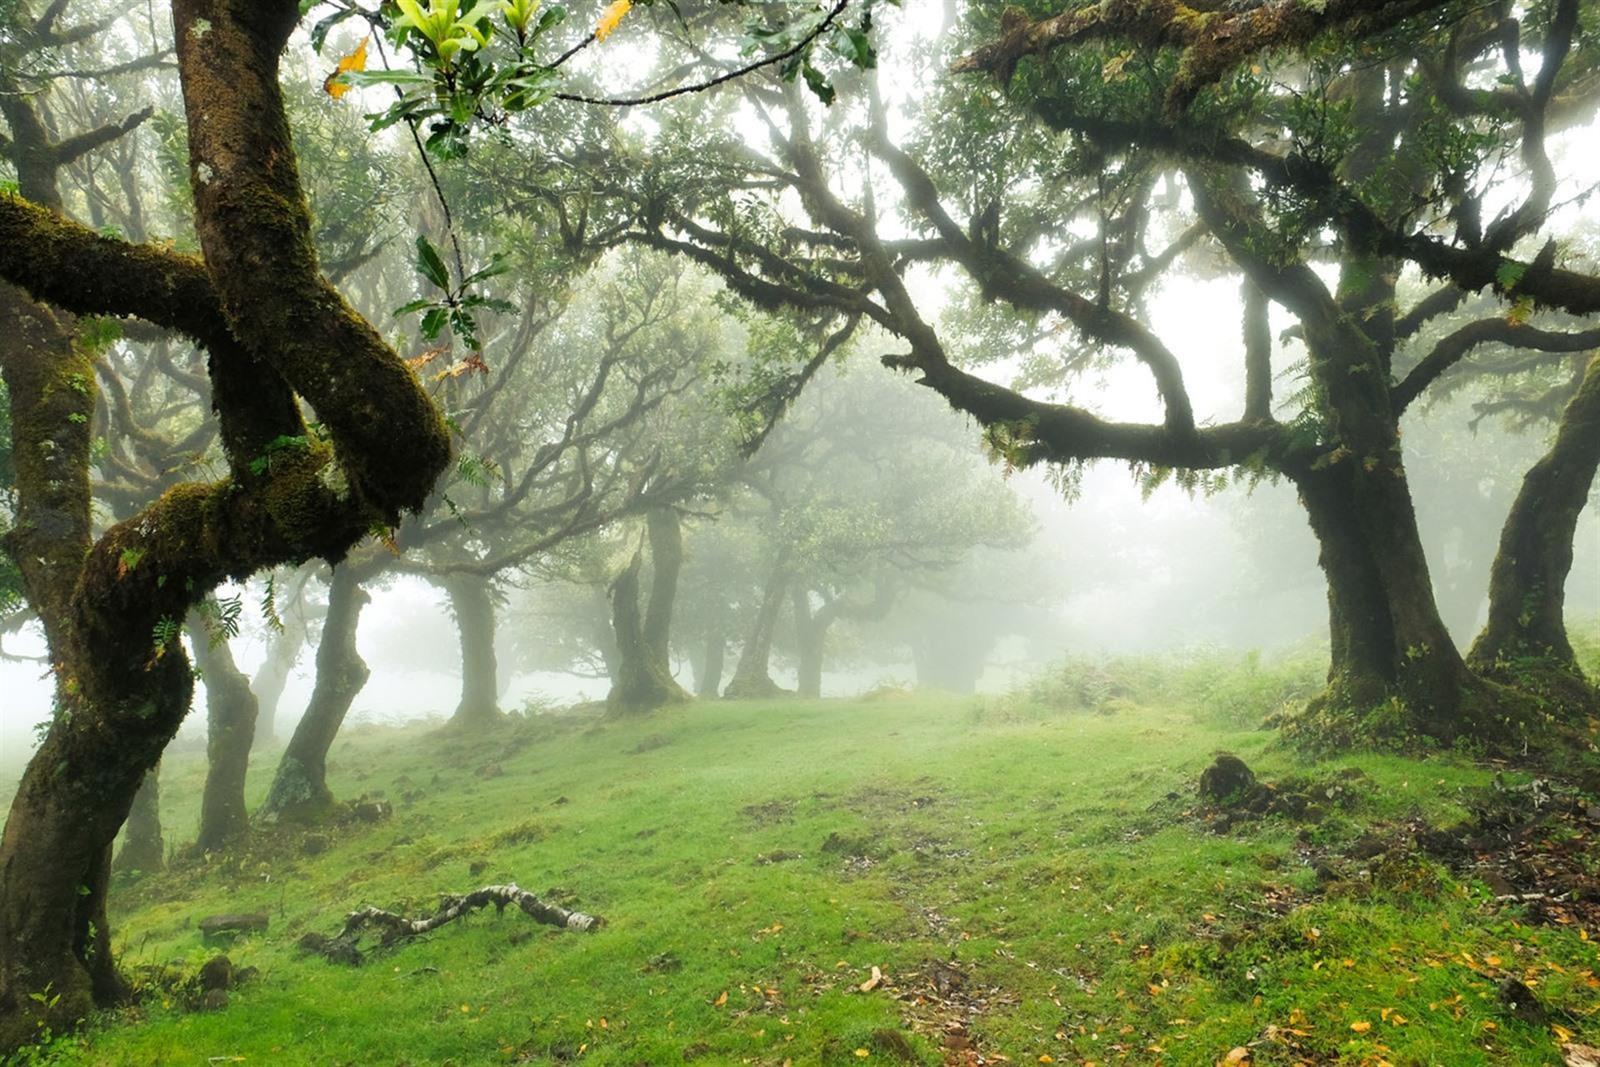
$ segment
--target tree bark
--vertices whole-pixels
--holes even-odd
[[[124,831],[122,848],[116,854],[114,872],[120,874],[157,872],[164,866],[165,852],[159,808],[159,780],[160,768],[158,763],[146,776],[134,799]]]
[[[504,717],[498,706],[499,689],[496,650],[496,607],[488,579],[470,574],[454,575],[443,583],[458,628],[462,666],[462,695],[450,721],[453,728],[477,729],[500,722]]]
[[[1331,660],[1327,688],[1314,707],[1336,710],[1345,730],[1358,727],[1360,719],[1393,697],[1401,700],[1407,729],[1445,743],[1464,735],[1498,730],[1488,721],[1491,704],[1485,684],[1470,673],[1439,615],[1406,486],[1394,473],[1369,471],[1347,458],[1318,469],[1299,472],[1294,478],[1320,549],[1319,562],[1327,579]],[[1374,473],[1382,473],[1380,484],[1374,485]]]
[[[711,622],[705,637],[702,653],[695,667],[695,692],[699,698],[714,698],[719,694],[725,666],[726,646],[726,607],[722,606]]]
[[[640,581],[644,552],[638,550],[612,587],[612,614],[617,653],[616,680],[607,696],[607,707],[616,712],[641,712],[690,699],[673,677],[670,668],[670,622],[682,557],[681,529],[676,514],[665,508],[648,517],[648,535],[654,572],[648,606],[641,610]]]
[[[650,594],[644,617],[642,635],[644,647],[657,672],[670,678],[672,673],[670,663],[671,627],[684,554],[681,518],[674,508],[666,507],[652,510],[646,515],[647,533],[652,571]]]
[[[328,610],[316,659],[316,678],[309,704],[284,752],[267,797],[257,817],[266,822],[316,820],[326,813],[335,800],[326,780],[328,752],[353,701],[369,679],[370,670],[359,654],[356,640],[360,613],[371,597],[360,586],[358,577],[347,567],[335,567],[330,585]]]
[[[792,591],[792,599],[797,638],[798,660],[797,695],[805,699],[820,699],[826,635],[832,620],[826,604],[819,612],[812,613],[810,602],[810,591],[801,584],[797,584]]]
[[[299,17],[292,0],[173,0],[173,16],[195,199],[195,222],[204,260],[96,234],[62,216],[52,183],[30,166],[22,196],[0,196],[0,277],[73,314],[136,315],[205,343],[229,477],[211,484],[181,484],[89,545],[88,425],[93,415],[94,367],[72,344],[56,360],[0,349],[12,410],[19,520],[5,546],[21,566],[30,603],[45,621],[61,709],[15,791],[0,850],[0,1056],[48,1029],[59,1031],[127,992],[112,960],[105,902],[112,844],[141,786],[188,710],[193,685],[186,657],[167,636],[198,601],[225,579],[312,557],[339,559],[376,524],[397,525],[402,511],[420,509],[449,458],[449,439],[440,415],[409,367],[323,278],[316,260],[278,77],[279,56]],[[288,437],[306,444],[264,470],[253,465],[271,442]],[[308,433],[296,397],[315,409],[331,441]]]
[[[208,733],[207,740],[208,769],[202,796],[200,826],[195,848],[200,853],[220,851],[247,832],[249,823],[245,799],[245,786],[251,748],[255,737],[257,703],[248,678],[237,667],[227,640],[211,633],[199,612],[191,614],[189,629],[194,659],[206,692]]]
[[[775,562],[764,589],[763,597],[748,635],[743,645],[734,675],[724,692],[724,697],[731,699],[758,699],[772,697],[786,693],[770,677],[770,660],[772,643],[788,580],[788,553],[785,549]]]
[[[273,635],[268,645],[266,658],[250,684],[257,702],[257,714],[254,740],[259,746],[276,740],[276,721],[278,708],[290,677],[305,643],[306,635],[304,626],[286,621],[283,630]]]
[[[1552,446],[1527,473],[1501,532],[1498,550],[1491,568],[1488,621],[1471,648],[1468,662],[1485,675],[1549,701],[1551,713],[1570,722],[1596,714],[1596,693],[1576,660],[1565,627],[1565,589],[1574,554],[1574,539],[1580,515],[1587,502],[1600,461],[1600,358],[1591,358],[1578,391],[1562,414]]]

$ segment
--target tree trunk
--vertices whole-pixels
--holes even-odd
[[[962,694],[974,694],[995,641],[992,636],[976,637],[953,630],[925,634],[915,641],[912,649],[918,687]]]
[[[462,667],[462,695],[449,724],[454,728],[477,729],[500,722],[504,718],[498,706],[498,671],[495,645],[496,633],[496,607],[488,579],[473,575],[455,575],[443,582],[459,632]]]
[[[772,697],[786,693],[770,678],[770,660],[773,638],[787,583],[788,555],[786,550],[778,558],[767,581],[761,604],[742,648],[736,670],[723,695],[730,699],[758,699]]]
[[[672,676],[670,660],[671,627],[683,557],[683,543],[681,519],[676,510],[666,507],[649,511],[646,521],[652,571],[650,594],[643,621],[642,636],[645,651],[652,661],[654,671],[668,678]],[[688,697],[674,681],[673,686],[684,697]]]
[[[1390,725],[1447,743],[1462,735],[1492,730],[1486,688],[1467,668],[1438,613],[1405,482],[1389,470],[1366,471],[1351,458],[1299,473],[1295,479],[1320,549],[1319,562],[1327,579],[1331,660],[1326,690],[1313,707],[1336,712],[1337,731],[1359,730],[1361,720],[1392,698],[1399,698],[1404,721]],[[1351,732],[1345,743],[1361,741]]]
[[[248,830],[245,788],[250,752],[255,736],[257,705],[248,677],[238,669],[227,640],[220,635],[213,636],[199,612],[191,614],[189,628],[194,660],[206,692],[208,733],[207,740],[208,769],[202,797],[200,825],[195,849],[201,853],[221,850]]]
[[[659,570],[653,582],[650,607],[640,611],[640,574],[643,563],[643,552],[638,550],[611,588],[612,612],[617,654],[617,676],[607,698],[608,709],[620,712],[640,712],[689,699],[687,694],[672,677],[666,650],[668,642],[670,611],[681,553],[675,517],[665,538],[667,580],[664,586]],[[652,523],[651,536],[652,552],[656,551],[657,533]]]
[[[1551,449],[1528,471],[1504,525],[1490,577],[1488,621],[1470,650],[1469,663],[1486,675],[1551,702],[1550,712],[1570,721],[1595,715],[1597,695],[1576,661],[1565,627],[1565,588],[1573,560],[1576,528],[1600,465],[1600,357],[1593,358],[1588,365],[1578,391],[1563,413]]]
[[[250,684],[258,705],[254,739],[257,745],[269,743],[276,739],[276,716],[281,699],[305,641],[305,630],[302,625],[285,622],[285,629],[275,634],[268,645],[266,658]]]
[[[821,694],[825,641],[831,618],[826,607],[813,614],[810,603],[810,591],[799,583],[792,591],[792,599],[798,646],[798,663],[797,696],[806,699],[819,699]]]
[[[114,871],[119,874],[148,873],[158,871],[164,866],[165,852],[159,809],[159,779],[160,769],[159,764],[148,773],[135,796],[123,834],[123,843],[115,858]]]
[[[40,1035],[42,1027],[62,1027],[84,1017],[96,1003],[112,1003],[127,992],[113,965],[105,907],[113,841],[165,743],[162,727],[179,722],[188,702],[189,676],[180,654],[132,675],[130,660],[150,661],[149,631],[100,647],[86,641],[75,616],[74,592],[90,548],[89,448],[96,393],[93,362],[73,340],[71,319],[30,301],[21,291],[0,282],[0,365],[9,398],[18,511],[2,545],[16,563],[28,599],[44,628],[56,676],[57,717],[18,785],[0,842],[0,1054]],[[142,706],[152,724],[146,735],[120,740],[114,731],[93,729],[97,702],[108,697],[106,713]],[[34,993],[60,999],[41,1004]]]
[[[228,578],[311,557],[340,558],[377,523],[396,525],[401,512],[421,507],[449,459],[448,431],[415,374],[323,278],[317,263],[278,77],[278,59],[298,19],[297,5],[246,0],[173,0],[178,57],[202,264],[159,247],[127,245],[63,218],[53,182],[61,147],[45,143],[28,95],[0,89],[9,130],[22,196],[0,197],[0,274],[73,314],[137,315],[205,344],[229,476],[213,483],[176,485],[143,511],[89,543],[89,435],[94,393],[93,362],[73,343],[37,348],[0,321],[0,367],[11,395],[17,516],[4,545],[19,565],[30,604],[43,620],[56,674],[59,712],[19,782],[0,843],[0,1056],[127,993],[113,963],[105,903],[112,844],[140,788],[189,709],[193,676],[171,633],[200,598]],[[264,471],[252,462],[286,435],[309,443]],[[310,439],[296,397],[317,412],[332,442]],[[13,302],[0,292],[0,319]]]
[[[706,634],[702,653],[695,670],[695,693],[702,698],[714,698],[719,694],[725,666],[726,642],[726,610],[724,606],[713,619]]]
[[[316,680],[308,706],[284,752],[266,801],[258,815],[264,822],[314,820],[325,814],[335,799],[326,782],[327,754],[350,707],[371,673],[358,653],[356,639],[360,613],[370,599],[348,567],[334,567],[330,588],[328,609],[316,658]]]

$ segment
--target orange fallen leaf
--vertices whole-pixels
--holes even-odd
[[[1371,1029],[1371,1023],[1367,1021],[1358,1021],[1350,1024],[1350,1029],[1357,1033],[1365,1033]]]

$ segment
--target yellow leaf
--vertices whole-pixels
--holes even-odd
[[[1366,1021],[1358,1021],[1350,1024],[1350,1029],[1357,1033],[1365,1033],[1371,1029],[1371,1023]]]
[[[1249,1060],[1249,1051],[1246,1047],[1240,1046],[1232,1049],[1226,1056],[1223,1062],[1228,1065],[1247,1065]]]
[[[325,81],[324,88],[327,94],[336,100],[349,91],[350,85],[338,79],[345,73],[365,71],[367,63],[367,51],[370,38],[369,34],[352,52],[340,59],[336,69]]]
[[[725,1005],[728,999],[728,993],[725,989],[714,1001],[714,1005],[719,1007]]]
[[[596,25],[594,32],[595,39],[603,43],[618,26],[625,15],[631,10],[632,0],[614,0],[603,11]]]
[[[859,1058],[867,1058],[870,1054],[868,1049],[864,1048],[858,1048],[854,1051],[854,1055]]]

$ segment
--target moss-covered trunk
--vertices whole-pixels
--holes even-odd
[[[361,586],[359,576],[348,567],[335,567],[330,585],[328,608],[316,657],[316,678],[308,706],[283,753],[267,797],[257,816],[263,821],[313,821],[323,816],[335,801],[327,782],[327,756],[347,713],[371,674],[356,644],[360,613],[371,598]]]
[[[188,710],[193,682],[185,654],[167,636],[199,601],[224,580],[315,557],[338,560],[376,525],[397,525],[403,511],[421,508],[449,457],[443,422],[414,373],[321,277],[278,79],[278,58],[300,15],[296,0],[173,0],[173,18],[202,260],[103,236],[62,217],[50,183],[30,169],[21,197],[0,193],[0,278],[73,314],[134,315],[188,335],[208,347],[213,396],[231,476],[215,483],[180,485],[88,545],[88,436],[93,394],[93,367],[74,346],[53,344],[54,360],[0,346],[0,365],[11,395],[19,519],[5,546],[21,564],[29,601],[44,620],[56,674],[59,713],[18,784],[0,845],[0,1052],[78,1020],[91,1004],[112,1002],[123,990],[112,963],[104,897],[112,843],[143,783]],[[305,443],[263,470],[253,462],[284,437]],[[315,409],[328,439],[311,434],[300,416],[299,399]]]
[[[498,705],[499,675],[495,644],[497,624],[495,600],[488,579],[475,575],[453,575],[443,583],[458,630],[461,655],[461,697],[451,719],[451,725],[460,728],[476,729],[502,721],[504,717]]]
[[[245,798],[246,775],[256,727],[257,703],[248,678],[238,669],[226,637],[213,633],[198,612],[191,615],[189,630],[195,661],[207,697],[207,773],[202,796],[200,826],[195,848],[200,852],[220,851],[247,832],[249,821]]]
[[[1564,411],[1550,449],[1529,469],[1503,527],[1490,578],[1488,621],[1470,650],[1469,662],[1482,673],[1544,700],[1552,714],[1569,721],[1580,721],[1596,713],[1596,692],[1576,661],[1565,627],[1565,589],[1574,554],[1574,539],[1580,515],[1586,505],[1600,461],[1600,356],[1590,360],[1578,391]]]
[[[159,786],[160,767],[158,763],[146,776],[134,799],[122,836],[122,845],[115,855],[114,871],[119,874],[148,873],[158,871],[165,865],[165,845],[161,825]]]

